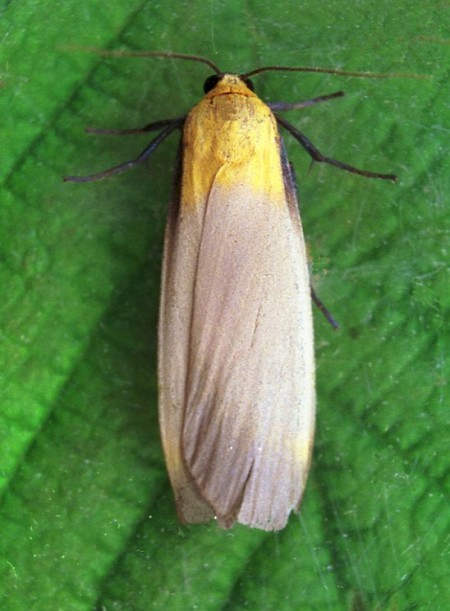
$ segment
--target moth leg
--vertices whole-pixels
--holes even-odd
[[[322,102],[328,101],[345,95],[343,91],[339,91],[334,93],[326,95],[319,96],[311,99],[299,102],[291,103],[277,102],[273,103],[269,103],[268,105],[274,112],[280,111],[284,111],[300,109],[306,108]]]
[[[291,133],[294,137],[304,148],[314,161],[327,163],[343,170],[370,178],[376,178],[386,180],[396,181],[398,176],[391,174],[384,174],[371,172],[357,168],[353,166],[325,156],[321,153],[309,139],[290,123],[283,118],[276,115],[277,122]]]
[[[86,133],[101,135],[126,136],[127,135],[137,135],[159,130],[165,127],[184,121],[185,117],[177,117],[179,118],[162,120],[150,123],[141,128],[123,129],[109,129],[89,127],[85,129]]]
[[[162,142],[176,129],[181,127],[185,117],[174,120],[170,120],[170,123],[166,125],[165,129],[153,139],[145,149],[133,160],[128,161],[108,169],[99,173],[85,176],[66,176],[63,178],[64,182],[73,182],[80,183],[98,181],[123,172],[139,165],[145,162]],[[148,126],[146,131],[151,131],[157,128],[155,123]]]

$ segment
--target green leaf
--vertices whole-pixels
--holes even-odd
[[[119,609],[301,609],[446,609],[450,594],[448,580],[448,414],[449,218],[446,202],[449,189],[448,148],[448,47],[445,5],[398,2],[264,2],[76,2],[70,0],[47,7],[31,0],[3,3],[1,33],[2,198],[0,208],[1,357],[0,448],[0,601],[5,611]],[[172,188],[176,136],[167,141],[144,167],[100,183],[63,184],[62,175],[98,172],[137,155],[149,139],[86,136],[83,127],[136,127],[186,113],[201,96],[205,66],[172,60],[109,58],[75,50],[74,46],[175,51],[207,55],[226,70],[243,71],[266,64],[304,65],[381,72],[414,72],[433,76],[431,80],[400,79],[378,80],[303,74],[265,74],[254,78],[260,96],[269,101],[295,101],[344,89],[347,97],[288,115],[324,154],[369,170],[399,174],[399,185],[369,180],[317,164],[309,172],[310,159],[287,135],[285,141],[298,177],[303,225],[312,252],[315,288],[341,325],[337,334],[316,314],[318,421],[313,467],[301,512],[278,535],[239,527],[223,532],[213,524],[186,527],[178,525],[160,444],[157,419],[156,334],[161,253],[166,206]]]

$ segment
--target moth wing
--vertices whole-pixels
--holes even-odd
[[[191,473],[187,468],[182,454],[181,443],[185,409],[185,396],[193,302],[192,301],[196,271],[195,227],[199,224],[198,213],[184,222],[180,215],[180,207],[181,155],[179,155],[175,183],[175,190],[169,207],[165,235],[158,334],[158,350],[159,414],[160,428],[167,469],[174,493],[179,520],[186,523],[200,523],[212,519],[215,515],[214,509],[203,497]]]
[[[229,526],[235,521],[269,530],[277,530],[285,525],[291,510],[298,508],[308,472],[314,428],[315,404],[313,342],[309,279],[303,238],[293,190],[281,201],[266,199],[264,189],[257,194],[237,179],[233,188],[213,187],[208,198],[198,256],[188,354],[188,366],[182,438],[182,452],[185,463],[203,497],[213,509],[222,525]]]

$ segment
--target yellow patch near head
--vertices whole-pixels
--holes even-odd
[[[257,193],[262,193],[265,199],[276,201],[284,200],[284,187],[281,167],[279,135],[275,119],[271,111],[245,84],[238,76],[226,74],[212,90],[191,111],[186,121],[183,134],[183,163],[182,206],[187,208],[201,204],[208,196],[213,186],[233,190],[238,186]]]

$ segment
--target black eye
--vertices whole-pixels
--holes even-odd
[[[215,74],[215,75],[210,76],[205,80],[203,88],[205,94],[212,90],[218,83],[221,79],[220,75]]]
[[[254,86],[252,81],[248,78],[244,78],[242,79],[245,84],[248,88],[249,89],[253,92],[254,92]]]

